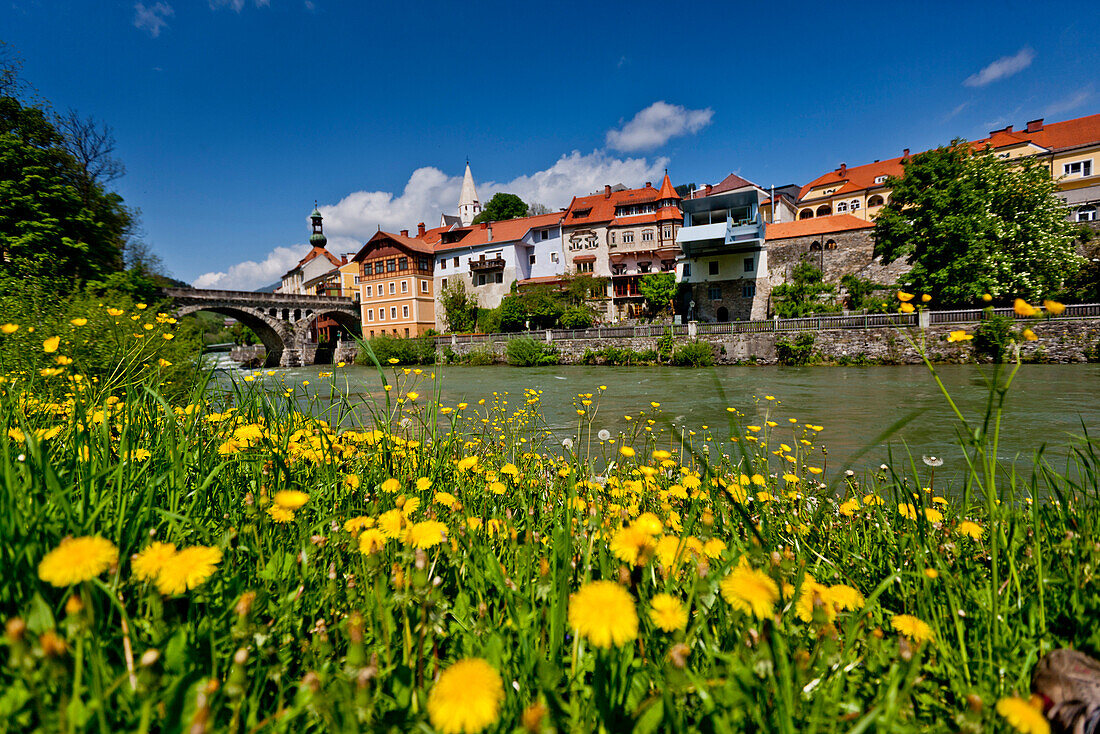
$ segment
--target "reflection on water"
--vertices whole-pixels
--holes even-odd
[[[511,407],[520,405],[524,388],[542,390],[541,413],[559,438],[576,431],[577,419],[572,399],[580,392],[597,392],[598,385],[605,385],[594,429],[606,428],[614,434],[630,426],[623,416],[648,408],[651,401],[660,402],[663,420],[697,429],[704,425],[726,436],[730,405],[746,415],[745,423],[762,423],[766,411],[779,424],[777,437],[790,443],[791,425],[786,419],[825,426],[819,440],[827,449],[829,470],[839,469],[869,445],[872,449],[854,462],[857,469],[879,465],[892,449],[896,457],[910,451],[919,465],[922,453],[945,458],[943,473],[949,476],[965,468],[957,444],[959,424],[924,366],[872,367],[719,367],[695,370],[666,367],[616,367],[562,366],[533,368],[445,366],[425,369],[418,391],[425,396],[433,393],[428,373],[436,373],[443,402],[450,405],[463,401],[472,403],[495,392],[509,394]],[[999,453],[1002,459],[1027,458],[1043,444],[1061,449],[1087,429],[1091,436],[1100,432],[1100,364],[1080,365],[1023,365],[1008,396]],[[384,395],[376,370],[353,366],[336,370],[328,366],[280,370],[274,378],[299,387],[306,380],[310,394],[327,397],[332,378],[318,378],[319,373],[335,371],[341,392],[345,381],[353,403]],[[984,414],[987,398],[986,377],[993,368],[968,365],[947,365],[936,368],[965,416],[976,419]],[[874,445],[877,437],[903,418],[912,418],[881,445]]]

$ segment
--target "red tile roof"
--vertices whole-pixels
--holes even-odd
[[[839,214],[829,216],[817,217],[789,222],[766,224],[766,241],[789,238],[828,234],[838,232],[872,228],[874,224],[849,214]]]
[[[681,198],[672,185],[669,177],[667,171],[666,172],[659,189],[658,196],[661,200],[668,199],[679,199]]]
[[[531,229],[557,225],[563,217],[563,212],[553,212],[546,214],[488,223],[452,230],[456,232],[464,230],[469,232],[459,241],[445,244],[435,239],[434,250],[440,252],[476,246],[512,242],[522,239]]]
[[[683,216],[677,207],[663,207],[654,212],[620,217],[615,216],[616,209],[621,206],[654,202],[668,197],[662,194],[665,182],[671,187],[667,174],[660,190],[656,189],[651,186],[641,188],[607,192],[581,197],[575,197],[561,222],[563,226],[577,226],[604,223],[615,225],[643,224],[669,220],[678,220]],[[586,210],[590,210],[588,214],[581,216],[576,216]]]
[[[343,264],[340,259],[336,257],[325,248],[314,246],[298,264],[297,267],[301,267],[309,262],[319,257],[325,257],[331,263],[336,266]]]
[[[416,253],[433,254],[433,248],[421,239],[417,238],[408,237],[401,234],[385,232],[380,230],[369,240],[364,245],[354,257],[352,261],[360,261],[365,259],[367,250],[373,243],[387,239],[391,240],[399,246]]]
[[[812,189],[834,183],[840,186],[834,194],[844,194],[884,185],[875,183],[875,179],[881,176],[902,176],[904,171],[902,163],[904,156],[899,157],[854,167],[846,167],[842,173],[840,169],[835,170],[821,176],[802,187],[799,193],[798,204],[811,203],[802,201]]]

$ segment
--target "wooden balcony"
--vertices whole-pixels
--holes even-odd
[[[504,259],[499,257],[489,258],[485,258],[483,254],[479,259],[468,258],[469,268],[471,272],[483,272],[499,270],[503,270],[506,264]]]

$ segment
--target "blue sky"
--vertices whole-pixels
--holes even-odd
[[[1095,16],[1095,3],[1019,3],[829,4],[623,3],[370,3],[328,0],[8,0],[0,11],[0,37],[23,57],[25,79],[56,107],[94,115],[113,126],[128,174],[116,185],[129,204],[141,210],[145,239],[175,277],[209,287],[253,288],[275,281],[303,252],[313,200],[320,201],[333,251],[352,251],[376,229],[415,229],[417,222],[437,223],[440,210],[454,211],[464,162],[469,157],[482,201],[502,189],[556,208],[607,183],[657,181],[666,165],[674,182],[715,183],[733,170],[763,186],[803,183],[842,163],[856,165],[945,142],[1040,117],[1059,120],[1100,112],[1100,50],[1082,19]]]

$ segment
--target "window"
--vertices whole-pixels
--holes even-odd
[[[529,264],[531,265],[535,265],[536,263],[536,255],[533,253],[529,255]]]
[[[672,236],[672,228],[670,227],[665,227],[663,233],[663,237],[666,239],[670,239]]]
[[[373,322],[374,320],[374,313],[373,309],[367,309],[366,313],[368,322]]]
[[[405,306],[402,306],[402,317],[406,319],[409,317],[409,308],[407,305],[403,305]]]
[[[800,211],[799,215],[799,219],[802,220],[812,218],[814,217],[814,213],[812,209],[805,209]]]
[[[884,205],[884,198],[879,195],[874,195],[869,197],[867,203],[869,208],[870,207],[880,206]]]
[[[634,243],[634,236],[633,232],[623,232],[623,243],[625,244]]]
[[[754,269],[754,257],[746,257],[744,260],[744,272],[752,272]]]
[[[397,264],[395,259],[390,259],[386,261],[386,268],[387,272],[392,272],[396,271]]]
[[[540,233],[540,238],[544,241],[549,239],[550,231],[548,230],[542,230]]]
[[[551,253],[551,263],[555,263],[559,262],[559,258],[558,253],[554,252],[555,253]]]
[[[495,274],[495,282],[498,283],[502,283],[503,281],[503,272],[498,272],[496,273]]]
[[[407,293],[408,291],[408,281],[406,280],[402,280],[401,283],[401,292],[403,293]]]
[[[610,232],[609,235],[609,241],[612,245],[616,244],[616,233],[614,232]]]
[[[1063,175],[1071,175],[1092,176],[1092,159],[1064,164],[1064,171]]]
[[[577,264],[577,272],[582,273],[590,273],[594,271],[594,262],[582,262]]]
[[[588,216],[591,212],[591,208],[586,209],[579,209],[574,211],[572,217],[575,218],[583,218]]]
[[[719,265],[718,261],[711,261],[708,263],[709,275],[719,275]]]
[[[430,267],[428,258],[418,258],[418,267],[420,270],[427,271]]]
[[[366,285],[365,288],[365,293],[366,297],[372,297],[372,286],[370,285]]]
[[[1076,211],[1076,222],[1088,222],[1097,220],[1097,211],[1095,206],[1090,205],[1081,207]]]
[[[376,275],[384,274],[384,263],[381,261],[377,261],[375,264],[375,269],[374,271]]]
[[[685,261],[683,268],[683,273],[684,277],[690,277],[691,273],[691,264],[686,262]]]
[[[378,320],[381,321],[385,320],[385,308],[379,308],[378,311]]]
[[[845,212],[848,210],[848,206],[847,202],[837,202],[836,211],[838,213]]]
[[[756,287],[755,283],[750,283],[742,286],[742,297],[747,298],[751,298],[755,296],[756,292]]]
[[[398,259],[398,270],[408,270],[408,257],[402,257]]]
[[[477,279],[477,286],[481,286],[486,284],[486,278],[485,274],[478,274]]]
[[[853,211],[860,209],[861,205],[860,200],[852,200],[850,203],[850,210]]]
[[[439,267],[442,271],[442,269],[446,269],[446,258],[442,258],[439,263]]]
[[[459,256],[458,258],[457,256],[453,258],[453,266],[458,268],[459,264]]]
[[[396,306],[392,306],[394,307],[390,307],[390,316],[391,320],[396,320],[397,316],[397,310]]]
[[[712,285],[708,287],[708,298],[711,300],[721,300],[721,290],[720,286]]]
[[[816,215],[820,217],[823,216],[827,216],[832,214],[832,208],[828,205],[823,205],[817,208]]]
[[[874,182],[876,184],[880,184],[885,183],[887,176],[885,175],[880,175],[875,177]]]
[[[392,281],[391,281],[388,286],[389,290],[389,294],[395,294],[396,290],[396,283]]]
[[[645,230],[642,234],[642,240],[646,242],[651,242],[654,238],[654,232],[651,230]]]
[[[429,292],[428,282],[426,280],[422,280],[421,283],[421,292],[425,294]]]
[[[405,327],[404,332],[405,337],[409,337],[410,336],[410,332],[409,328]]]

